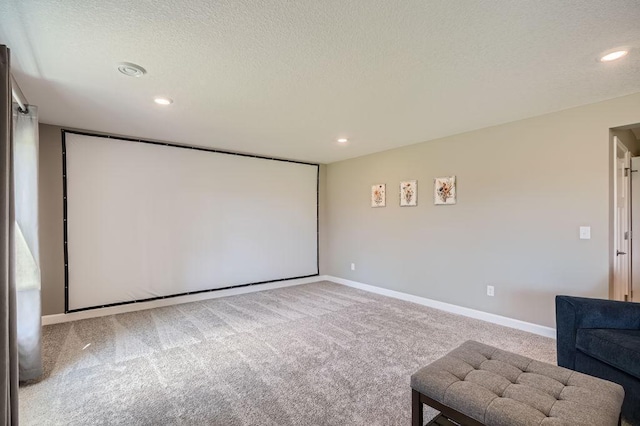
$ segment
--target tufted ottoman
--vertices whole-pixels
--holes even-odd
[[[443,416],[462,425],[510,426],[527,425],[581,425],[606,426],[619,424],[621,407],[624,396],[624,389],[617,384],[492,347],[475,341],[467,341],[443,357],[416,372],[411,378],[413,426],[423,426],[422,403],[426,404],[440,411]],[[450,424],[443,420],[436,420],[434,424]]]

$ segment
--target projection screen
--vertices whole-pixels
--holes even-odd
[[[70,312],[240,286],[318,275],[318,165],[221,152],[199,148],[63,131],[66,311]]]

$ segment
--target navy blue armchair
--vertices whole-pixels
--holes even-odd
[[[622,408],[623,416],[636,425],[640,425],[640,303],[636,303],[562,296],[556,296],[557,353],[558,365],[620,384],[625,389],[625,397]]]

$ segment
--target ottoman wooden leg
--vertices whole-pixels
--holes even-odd
[[[417,391],[412,389],[412,426],[423,426],[424,421],[423,420],[423,405],[420,398],[421,394]]]

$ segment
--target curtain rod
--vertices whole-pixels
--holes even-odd
[[[28,113],[28,103],[25,97],[12,73],[11,76],[11,80],[12,96],[16,103],[18,103],[20,112],[24,113]]]

